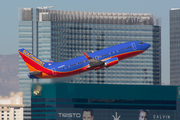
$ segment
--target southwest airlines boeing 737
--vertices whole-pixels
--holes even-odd
[[[29,78],[44,78],[42,79],[49,78],[58,78],[65,77],[82,73],[91,70],[98,70],[103,68],[107,68],[112,66],[118,64],[119,61],[122,60],[138,55],[142,53],[150,47],[150,44],[141,42],[142,41],[131,41],[133,42],[128,42],[120,44],[107,48],[92,53],[86,54],[84,51],[83,54],[85,55],[78,57],[62,62],[45,62],[36,57],[26,50],[24,49],[19,49],[19,53],[23,59],[30,71],[28,75]]]

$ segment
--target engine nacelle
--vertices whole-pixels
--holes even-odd
[[[103,62],[105,62],[105,67],[107,68],[115,65],[118,64],[118,58],[116,57],[112,58],[111,58]]]

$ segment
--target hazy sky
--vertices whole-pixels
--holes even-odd
[[[13,54],[18,53],[18,8],[34,8],[39,7],[56,5],[56,7],[52,9],[63,10],[75,11],[108,12],[129,13],[153,13],[156,17],[160,17],[161,18],[162,36],[161,34],[162,48],[162,82],[166,84],[170,84],[169,83],[170,76],[169,71],[170,73],[169,66],[170,68],[169,61],[169,10],[172,8],[180,8],[180,0],[173,0],[175,1],[169,0],[0,0],[0,55]]]

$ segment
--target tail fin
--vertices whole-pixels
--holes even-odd
[[[21,49],[18,50],[18,51],[22,58],[26,64],[30,71],[30,72],[42,70],[43,68],[46,64],[46,63],[41,60],[40,59],[36,57],[32,54],[23,48]]]

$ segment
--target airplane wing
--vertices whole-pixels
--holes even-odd
[[[89,68],[100,66],[102,66],[106,63],[105,62],[95,59],[91,57],[87,54],[84,52],[83,53],[89,62],[89,66],[91,66]]]
[[[104,61],[102,61],[95,59],[91,57],[87,54],[84,52],[83,53],[88,60],[89,62],[89,67],[87,68],[91,68],[97,70],[101,69],[105,67],[107,68],[115,65],[118,64],[118,58],[116,57],[110,58]]]

